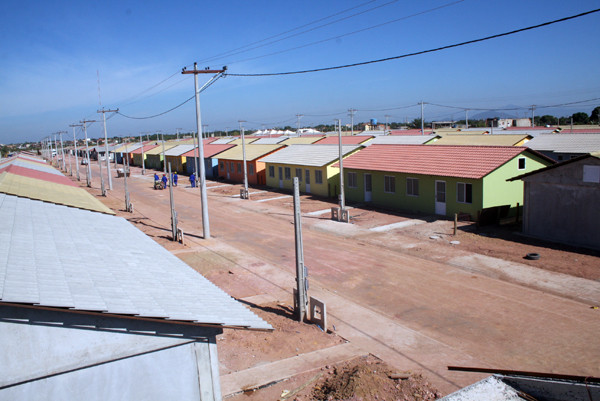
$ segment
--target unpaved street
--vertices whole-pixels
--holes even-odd
[[[328,213],[303,217],[305,263],[309,268],[310,294],[327,302],[330,329],[367,352],[374,354],[398,369],[420,371],[445,393],[474,382],[479,375],[446,371],[447,365],[465,365],[600,377],[600,312],[579,296],[561,296],[478,273],[477,258],[466,259],[474,268],[466,269],[448,261],[448,248],[443,248],[444,256],[436,257],[436,245],[431,241],[427,247],[402,233],[402,228],[378,232],[356,225],[328,221]],[[286,194],[266,192],[245,201],[233,196],[240,188],[209,181],[209,203],[211,239],[203,240],[199,190],[190,188],[185,176],[180,178],[180,187],[174,188],[176,209],[186,238],[186,246],[170,242],[169,192],[152,190],[152,173],[142,176],[139,169],[134,168],[128,184],[135,210],[134,214],[120,213],[195,268],[202,272],[236,298],[264,297],[290,302],[295,275],[294,235],[291,199],[268,201]],[[113,178],[114,188],[107,198],[100,197],[109,207],[124,210],[123,178]],[[586,280],[577,283],[584,283],[592,299],[600,289],[598,281]],[[303,213],[318,209],[313,205]],[[95,177],[94,188],[100,186]],[[323,202],[323,209],[331,206]]]

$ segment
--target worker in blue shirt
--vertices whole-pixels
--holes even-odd
[[[172,180],[173,186],[177,187],[178,181],[178,176],[177,172],[174,172],[172,175]]]
[[[155,173],[154,176],[154,189],[159,189],[160,182],[160,178],[159,178],[158,174]]]
[[[190,176],[190,183],[192,188],[195,188],[196,186],[196,178],[194,173],[193,172]]]
[[[168,179],[165,174],[163,174],[162,179],[163,187],[165,188],[167,187]]]

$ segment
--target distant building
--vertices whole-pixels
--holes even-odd
[[[499,118],[487,118],[486,121],[486,126],[491,127],[497,127],[503,129],[513,127],[531,127],[531,120],[528,118],[513,119]]]

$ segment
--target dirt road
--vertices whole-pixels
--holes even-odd
[[[476,375],[446,371],[447,365],[472,365],[505,369],[527,370],[600,377],[600,312],[588,304],[469,271],[447,262],[447,255],[436,262],[435,245],[415,251],[414,247],[397,246],[398,242],[411,241],[398,230],[378,232],[354,225],[329,221],[325,215],[303,218],[305,262],[309,269],[311,287],[310,294],[326,301],[331,325],[343,337],[399,369],[420,370],[445,393],[476,381]],[[266,295],[290,301],[295,275],[293,215],[290,206],[268,202],[283,194],[262,194],[250,200],[231,197],[240,189],[209,181],[209,208],[212,239],[202,240],[200,197],[197,189],[191,189],[181,176],[179,187],[175,188],[175,206],[188,243],[186,247],[167,241],[170,235],[169,192],[152,190],[152,174],[141,176],[135,167],[128,185],[135,211],[133,215],[120,213],[199,270],[224,269],[229,265],[245,272],[233,278],[216,274],[210,277],[236,298]],[[114,189],[104,200],[110,208],[124,209],[123,178],[113,179]],[[595,292],[600,283],[588,280],[586,284]]]

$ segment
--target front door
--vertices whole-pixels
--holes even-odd
[[[371,174],[364,174],[364,201],[369,203],[372,199],[372,178]]]
[[[307,169],[305,171],[305,191],[306,193],[310,193],[310,171],[311,170]]]
[[[446,215],[446,181],[435,181],[435,213],[439,215]]]
[[[283,188],[283,169],[282,167],[278,167],[279,185],[280,188]]]

